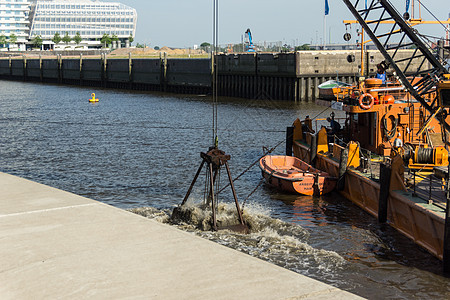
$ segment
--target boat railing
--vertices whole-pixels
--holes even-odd
[[[355,86],[351,86],[345,87],[347,86],[343,86],[338,89],[337,89],[335,93],[336,101],[341,102],[339,101],[344,101],[344,99],[346,99],[350,98],[352,94],[355,89]]]
[[[319,122],[321,123],[321,127],[323,126],[328,127],[322,124],[325,123],[327,123],[327,118],[316,118],[315,121],[315,132],[319,132],[317,131],[321,128],[317,128],[319,127]],[[336,118],[335,116],[334,120],[338,122],[341,126],[342,128],[343,126],[343,124],[341,123],[345,123],[346,118],[344,117],[340,118]],[[341,120],[342,122],[340,122]]]
[[[386,84],[376,88],[365,89],[361,87],[354,86],[346,87],[340,87],[340,89],[336,90],[335,97],[338,102],[357,97],[365,92],[378,93],[384,96],[389,95],[393,96],[397,100],[410,100],[410,95],[406,91],[404,86],[397,84]]]
[[[427,204],[435,206],[445,210],[446,208],[446,200],[447,188],[448,174],[443,177],[435,172],[422,172],[419,170],[409,169],[412,176],[412,195],[421,199],[427,202]]]
[[[385,162],[391,158],[385,157],[381,158],[369,150],[365,149],[358,145],[359,152],[360,158],[360,162],[359,166],[357,170],[366,177],[374,181],[379,182],[379,174],[380,164]],[[340,160],[340,155],[342,150],[348,145],[344,140],[335,135],[333,136],[333,142],[329,144],[329,150],[333,157]]]

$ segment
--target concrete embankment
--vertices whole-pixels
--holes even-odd
[[[0,172],[0,294],[2,299],[135,298],[180,299],[297,299],[301,298],[326,299],[355,299],[359,297],[325,284],[179,230],[172,227],[99,202]]]

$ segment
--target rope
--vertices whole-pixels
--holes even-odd
[[[262,178],[258,184],[254,189],[244,200],[241,208],[241,212],[243,212],[245,207],[246,202],[257,190],[262,184],[264,182],[264,178]]]
[[[243,171],[236,177],[232,180],[233,183],[238,180],[253,167],[265,156],[270,153],[271,153],[282,144],[287,140],[283,139],[274,146],[273,148],[269,149],[265,147],[263,147],[263,155],[261,156],[251,164]],[[250,197],[261,185],[264,180],[264,178],[263,178],[256,187],[246,198],[243,202],[242,208],[241,210],[243,211],[246,202]],[[332,106],[330,105],[318,114],[311,119],[312,121],[322,114]],[[223,191],[231,185],[230,183],[226,184],[222,189],[217,192],[217,195]],[[288,138],[289,138],[293,137],[293,133],[287,137]],[[273,172],[272,172],[270,176],[272,176]]]
[[[246,198],[243,202],[241,210],[242,213],[244,210],[244,209],[246,202],[257,190],[262,184],[264,181],[265,180],[264,177],[263,177],[255,188]],[[274,175],[272,174],[276,171],[274,170],[273,170],[270,175],[268,179],[269,182],[272,177]]]
[[[322,114],[327,110],[330,108],[331,108],[332,104],[329,104],[331,105],[327,107],[322,111],[310,120],[312,120],[312,121],[316,119],[316,118]]]
[[[432,45],[435,43],[428,38],[431,38],[438,40],[442,38],[434,36],[433,36],[422,34],[421,34],[417,32],[417,35],[421,37],[425,42],[426,40],[425,45],[426,43],[428,47],[432,48]],[[446,65],[446,61],[450,56],[450,51],[444,48],[444,57],[440,58],[443,60],[443,64]],[[439,55],[439,54],[440,53],[436,54]],[[448,54],[445,54],[446,53]]]
[[[391,130],[388,130],[387,127],[387,122],[386,113],[382,118],[383,128],[384,126],[383,131],[385,136],[388,141],[392,139],[395,135],[398,123],[398,119],[397,117],[396,119],[394,115],[390,115],[388,118],[392,120],[391,117],[393,117],[394,119],[392,122],[392,126]]]
[[[260,161],[263,157],[272,152],[280,145],[282,144],[280,143],[275,146],[275,147],[271,149],[266,152],[255,161],[248,167],[235,178],[233,179],[233,183],[236,181],[247,172]],[[222,192],[224,190],[231,185],[229,183],[221,189],[218,193]]]
[[[429,163],[433,163],[433,148],[418,148],[417,151],[417,163],[425,163],[425,164]]]
[[[444,24],[428,9],[421,1],[420,3],[431,15],[435,20],[439,22],[445,30],[445,31],[449,31],[448,30]]]
[[[285,142],[285,138],[278,143],[273,148],[269,149],[265,147],[263,149],[263,155],[261,156],[256,160],[248,167],[235,178],[233,180],[234,183],[236,181],[247,172],[260,161],[263,157],[272,152],[283,143]],[[219,193],[226,189],[226,188],[230,186],[230,184],[228,184],[222,188],[219,192]],[[290,138],[294,135],[292,134],[287,137]]]

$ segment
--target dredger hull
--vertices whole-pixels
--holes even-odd
[[[413,197],[408,193],[401,191],[390,191],[388,199],[388,222],[390,225],[441,260],[443,260],[443,250],[445,223],[445,215],[426,208],[425,204],[420,202],[419,198]],[[378,218],[378,210],[380,191],[380,184],[370,179],[365,177],[357,171],[348,169],[345,175],[345,183],[344,188],[340,193],[347,198],[373,216]],[[338,176],[339,162],[319,152],[316,159],[316,168],[328,173],[332,176]],[[309,145],[306,145],[299,141],[294,141],[293,146],[294,156],[309,162],[310,152]]]

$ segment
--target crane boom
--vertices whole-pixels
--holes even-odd
[[[432,114],[435,114],[437,118],[446,129],[450,131],[450,125],[445,122],[441,116],[441,112],[436,113],[439,108],[439,101],[427,102],[425,97],[429,94],[435,92],[439,81],[444,79],[448,71],[443,64],[429,49],[416,30],[411,27],[392,5],[388,0],[372,0],[370,4],[366,8],[358,9],[359,0],[343,0],[351,12],[385,58],[385,65],[393,68],[400,81],[413,97],[425,108]],[[410,48],[415,48],[412,56],[406,59],[398,57],[399,49]],[[419,67],[415,70],[410,69],[414,60],[420,60]],[[407,72],[413,76],[412,80],[407,78]],[[401,62],[404,67],[400,67]]]

